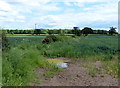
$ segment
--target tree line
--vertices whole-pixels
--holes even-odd
[[[74,34],[78,36],[82,35],[82,34],[86,36],[89,34],[107,34],[105,35],[110,34],[108,35],[118,34],[116,31],[116,27],[110,27],[109,31],[105,30],[93,30],[92,28],[86,27],[85,27],[81,30],[77,27],[73,27],[73,29],[37,29],[31,30],[33,29],[29,30],[21,30],[15,29],[17,30],[11,30],[7,29],[6,32],[8,34],[30,34],[34,35],[47,34]]]

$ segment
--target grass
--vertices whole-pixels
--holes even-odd
[[[28,43],[24,44],[22,45],[18,45],[17,47],[12,47],[9,51],[5,52],[3,52],[3,74],[2,72],[3,78],[3,85],[6,86],[20,86],[29,85],[29,82],[36,78],[36,76],[35,72],[32,71],[34,70],[38,67],[46,69],[51,69],[52,72],[52,69],[54,73],[59,69],[55,70],[54,71],[55,67],[53,65],[49,64],[41,54],[37,48],[33,45],[32,46]],[[23,45],[25,44],[25,46],[23,46]]]
[[[58,68],[54,66],[54,67],[49,69],[48,71],[44,73],[44,76],[47,78],[53,77],[53,76],[58,74],[60,70],[58,69],[60,68]]]
[[[47,59],[47,60],[49,63],[54,64],[63,63],[65,61],[61,59]]]
[[[118,72],[120,67],[118,63],[118,56],[114,55],[111,57],[113,57],[111,61],[111,59],[108,59],[109,55],[104,55],[100,56],[93,56],[88,58],[93,58],[89,60],[85,60],[81,65],[85,67],[85,69],[86,67],[89,74],[90,75],[93,77],[94,77],[98,74],[101,75],[102,78],[105,74],[108,74],[114,77],[114,78],[118,78],[118,76],[119,72]],[[96,63],[96,61],[100,61],[101,65],[99,68],[94,65],[93,63]],[[107,60],[105,60],[106,58],[107,56]]]
[[[104,63],[103,67],[106,71],[107,74],[109,74],[115,78],[118,78],[118,74],[120,74],[118,72],[120,67],[117,61],[105,61],[107,62],[102,62]]]
[[[89,65],[88,73],[93,77],[95,77],[99,71],[94,65]]]
[[[67,41],[59,42],[52,43],[48,45],[47,46],[45,52],[44,50],[44,55],[48,57],[62,57],[77,58],[85,58],[91,56],[97,55],[110,54],[108,55],[113,54],[117,54],[118,46],[118,44],[117,37],[105,36],[100,36],[102,37],[98,36],[98,38],[96,35],[96,38],[91,36],[90,37],[88,36],[89,37],[84,37],[80,39],[76,38],[78,39],[72,39]]]
[[[108,74],[115,75],[117,75],[118,69],[115,61],[116,61],[115,57],[114,56],[118,54],[118,37],[116,36],[92,36],[92,35],[85,37],[81,36],[83,37],[72,38],[71,36],[67,36],[67,38],[64,34],[64,36],[58,36],[59,40],[61,40],[62,41],[53,42],[49,44],[42,44],[41,41],[46,37],[44,36],[34,36],[29,37],[24,36],[20,37],[18,36],[10,37],[8,36],[9,41],[11,46],[11,48],[9,51],[3,52],[3,58],[2,56],[3,64],[3,74],[2,72],[3,80],[3,85],[6,86],[18,86],[29,85],[29,82],[34,79],[36,78],[36,74],[32,71],[38,67],[48,70],[44,73],[45,78],[46,77],[51,77],[55,75],[59,72],[59,69],[52,64],[49,64],[52,62],[46,60],[47,57],[52,58],[59,57],[63,57],[72,58],[73,60],[78,59],[82,59],[88,61],[97,61],[99,60],[103,62],[104,63],[103,67],[107,72],[108,70]],[[98,71],[94,66],[90,66],[88,65],[90,67],[88,70],[91,75],[94,76],[98,73]],[[54,62],[58,62],[60,61],[56,61]],[[64,40],[65,37],[65,42]]]

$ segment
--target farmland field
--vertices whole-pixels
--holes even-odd
[[[46,59],[49,58],[70,58],[68,59],[72,61],[72,63],[80,63],[84,67],[88,69],[87,71],[91,74],[90,75],[94,76],[99,73],[94,66],[91,65],[93,64],[89,64],[90,61],[90,63],[94,62],[99,61],[102,63],[102,69],[104,69],[106,74],[110,75],[116,79],[117,79],[118,71],[118,52],[119,54],[118,45],[118,36],[112,36],[90,35],[85,37],[83,36],[74,38],[70,36],[59,36],[59,38],[63,38],[62,40],[64,39],[64,41],[59,41],[54,42],[47,44],[43,44],[42,41],[46,36],[40,35],[42,36],[22,35],[24,36],[18,35],[10,35],[12,36],[7,36],[10,46],[10,50],[8,51],[3,52],[3,85],[15,85],[13,86],[22,85],[30,85],[31,81],[33,84],[33,80],[37,80],[42,81],[42,77],[41,80],[36,78],[38,78],[38,75],[32,70],[34,70],[39,67],[41,69],[46,69],[44,76],[48,78],[54,77],[54,75],[58,75],[59,71],[61,71],[60,69],[49,63],[48,63]],[[82,60],[83,62],[83,63],[81,62]],[[92,69],[94,70],[89,70]]]
[[[21,42],[26,42],[33,43],[33,42],[37,43],[41,42],[44,37],[45,39],[45,35],[41,36],[37,36],[27,35],[9,35],[7,36],[11,45],[17,45],[23,43]]]

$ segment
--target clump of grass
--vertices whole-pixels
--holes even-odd
[[[89,73],[92,77],[95,77],[98,72],[98,70],[94,67],[91,68],[90,67],[88,71]]]
[[[86,69],[87,67],[87,70],[88,74],[92,76],[93,77],[94,77],[99,73],[101,72],[96,68],[97,67],[89,62],[84,62],[80,64],[85,67]]]
[[[60,71],[58,67],[52,66],[54,67],[52,67],[47,71],[44,73],[44,76],[48,78],[53,77],[53,76],[58,74],[59,72]]]
[[[109,74],[116,78],[118,78],[118,76],[119,72],[118,74],[120,66],[117,61],[107,61],[103,62],[104,64],[103,63],[103,67],[106,71],[108,75]]]

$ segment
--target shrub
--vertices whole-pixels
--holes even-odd
[[[2,51],[10,49],[10,46],[7,38],[5,32],[3,32],[1,33],[2,41]]]
[[[70,37],[63,35],[64,36],[60,35],[47,35],[49,36],[45,36],[47,37],[43,39],[42,43],[46,43],[47,44],[52,42],[61,41],[65,41],[71,39]]]
[[[48,35],[50,36],[45,36],[47,37],[43,39],[42,43],[46,43],[47,44],[53,42],[58,41],[57,37],[54,35]]]

